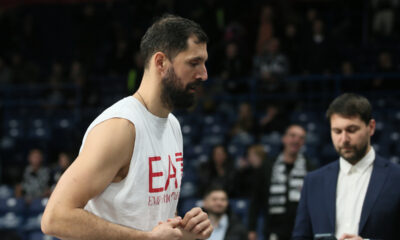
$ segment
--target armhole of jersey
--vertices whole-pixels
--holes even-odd
[[[82,145],[79,152],[81,152],[81,151],[84,146],[86,142],[87,137],[92,130],[97,126],[100,124],[104,123],[106,121],[113,119],[124,119],[128,121],[133,125],[135,129],[134,144],[132,153],[130,156],[129,170],[127,176],[125,176],[125,178],[118,182],[111,182],[110,185],[117,185],[124,182],[128,178],[130,170],[134,167],[135,163],[133,162],[134,158],[135,150],[137,147],[137,141],[136,141],[138,134],[138,129],[135,124],[128,116],[124,116],[124,114],[113,114],[113,115],[105,117],[105,118],[98,121],[99,122],[94,121],[92,126],[90,126],[85,134]]]

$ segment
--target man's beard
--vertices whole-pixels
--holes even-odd
[[[353,150],[351,155],[345,154],[347,153],[342,153],[343,149],[342,150],[343,146],[338,149],[336,149],[336,150],[340,156],[350,163],[354,165],[366,155],[368,147],[368,143],[367,142],[364,144],[359,148],[357,148],[357,146],[346,145],[343,147],[350,147],[353,149],[351,150]]]
[[[162,84],[161,99],[162,101],[168,109],[185,109],[190,107],[194,105],[195,101],[195,94],[190,92],[190,88],[198,88],[201,83],[201,79],[196,79],[196,81],[188,84],[184,87],[180,78],[176,75],[173,67],[170,67],[167,71],[166,76],[162,80]]]

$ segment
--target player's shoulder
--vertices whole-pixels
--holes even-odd
[[[168,120],[175,126],[180,128],[180,124],[179,121],[176,116],[172,113],[171,112],[168,116]]]
[[[117,117],[113,118],[110,118],[105,120],[101,122],[95,126],[93,128],[90,132],[90,135],[96,135],[97,137],[101,137],[109,139],[111,138],[115,139],[122,138],[126,139],[127,138],[132,138],[132,136],[134,140],[135,132],[135,125],[129,120],[125,118]]]

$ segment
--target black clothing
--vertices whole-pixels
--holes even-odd
[[[262,213],[264,217],[264,235],[265,239],[269,239],[269,234],[274,233],[278,235],[279,240],[291,239],[291,236],[294,226],[298,202],[286,201],[286,209],[285,213],[273,215],[269,214],[269,204],[270,190],[272,171],[273,164],[277,158],[272,161],[265,161],[256,176],[254,191],[252,197],[249,212],[249,231],[256,231],[256,227],[259,213]],[[306,166],[307,172],[314,169],[313,165],[306,158]],[[288,176],[293,167],[293,163],[292,165],[286,165],[286,176]],[[289,187],[285,188],[289,190]]]

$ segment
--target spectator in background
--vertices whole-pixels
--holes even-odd
[[[255,131],[255,123],[254,116],[251,105],[248,103],[244,102],[239,105],[239,106],[237,119],[232,128],[230,132],[230,134],[232,138],[238,137],[240,138],[242,134],[243,135],[250,135],[254,133]]]
[[[378,57],[378,61],[377,66],[378,64],[377,72],[382,73],[392,73],[396,71],[396,70],[393,63],[391,54],[390,53],[386,51],[381,51]]]
[[[331,51],[331,46],[328,38],[325,33],[324,28],[324,21],[318,19],[313,22],[311,35],[307,36],[305,44],[303,44],[305,49],[304,56],[304,69],[306,73],[313,74],[328,74],[331,70],[332,58]]]
[[[399,2],[398,0],[371,0],[372,9],[373,13],[372,26],[373,33],[379,36],[389,37],[392,33],[395,25],[395,21],[396,13]]]
[[[29,165],[25,169],[22,181],[19,185],[18,183],[15,190],[16,197],[24,197],[27,203],[36,198],[47,197],[50,195],[49,183],[50,177],[50,172],[48,168],[43,166],[43,154],[41,150],[37,149],[31,149],[28,155],[28,159]]]
[[[264,161],[267,161],[267,154],[262,145],[254,144],[248,148],[246,157],[239,160],[238,168],[235,177],[235,192],[234,197],[247,197],[245,198],[251,197],[254,190],[253,189],[256,184],[255,174],[259,171],[260,167],[264,164]]]
[[[50,182],[51,190],[55,189],[54,188],[61,176],[70,165],[72,162],[72,160],[69,154],[65,152],[60,152],[58,156],[57,164],[52,170]]]
[[[261,92],[274,92],[278,91],[283,88],[282,81],[283,77],[289,73],[289,63],[286,56],[280,52],[280,42],[277,38],[273,38],[267,42],[263,47],[261,54],[256,56],[254,59],[254,72],[256,77],[261,80],[260,85],[258,90]]]
[[[263,115],[261,117],[259,121],[259,134],[268,134],[272,132],[277,131],[281,133],[283,132],[288,124],[287,119],[285,106],[271,103],[265,107],[265,111]]]
[[[350,61],[346,60],[341,63],[341,72],[344,76],[348,77],[353,75],[355,71],[353,65]]]
[[[272,39],[275,35],[274,34],[274,17],[273,10],[272,6],[267,5],[262,7],[260,16],[260,20],[258,33],[256,47],[256,55],[262,55],[265,49],[265,45],[272,40]]]
[[[110,67],[109,74],[109,75],[114,76],[127,76],[127,75],[132,64],[132,53],[131,49],[130,49],[127,41],[123,39],[119,39],[115,44],[114,49],[112,53],[108,58],[109,61],[108,66]]]
[[[132,65],[128,75],[128,81],[127,83],[128,87],[127,91],[130,93],[131,92],[135,92],[138,88],[140,86],[142,75],[143,77],[144,62],[140,54],[140,51],[136,51],[138,52],[133,53],[132,59],[133,57],[133,65]]]
[[[285,30],[284,37],[282,40],[282,48],[284,52],[284,54],[288,57],[290,64],[290,70],[291,74],[299,74],[301,71],[300,63],[301,61],[301,50],[302,48],[301,39],[298,34],[296,25],[292,23],[290,23],[286,25]]]
[[[391,54],[387,51],[383,51],[379,53],[377,61],[377,67],[376,72],[379,73],[383,74],[388,73],[392,73],[396,72],[396,68],[394,66]],[[395,83],[396,79],[388,79],[383,76],[384,77],[378,77],[372,80],[372,84],[371,85],[372,89],[383,90],[389,90],[395,88],[396,84]]]
[[[225,51],[225,58],[221,61],[222,63],[220,70],[220,76],[222,81],[224,85],[224,90],[230,93],[243,93],[248,90],[247,86],[244,81],[240,81],[244,76],[246,72],[245,59],[241,56],[239,52],[239,48],[238,44],[234,42],[229,42],[231,43],[226,44]]]
[[[53,86],[62,84],[66,82],[66,76],[64,67],[62,63],[58,61],[55,61],[52,66],[52,70],[49,77],[49,81],[52,86],[53,84]]]
[[[4,60],[4,58],[0,56],[0,84],[7,84],[11,83],[12,75],[11,77],[11,72],[10,68],[9,68]]]
[[[65,93],[62,85],[66,83],[66,77],[64,67],[62,63],[60,62],[55,62],[52,67],[52,71],[49,77],[49,82],[51,87],[48,94],[46,101],[45,106],[49,108],[57,108],[61,106],[64,102],[65,100]]]
[[[249,240],[257,240],[257,234],[256,234],[258,214],[264,209],[265,235],[265,240],[273,236],[280,240],[291,239],[291,235],[294,225],[296,214],[297,206],[300,199],[300,194],[304,178],[309,170],[313,169],[311,162],[300,152],[305,142],[306,134],[306,130],[300,125],[293,124],[288,127],[282,139],[283,150],[274,160],[272,166],[269,161],[265,161],[259,172],[256,175],[255,185],[249,211]]]
[[[28,84],[36,83],[38,79],[37,80],[38,74],[38,68],[34,63],[27,61],[24,60],[22,55],[20,53],[16,52],[12,54],[11,59],[11,72],[12,78],[11,82],[14,83],[30,83]]]
[[[313,32],[313,25],[319,16],[319,14],[317,10],[313,8],[309,8],[308,10],[307,8],[305,19],[306,19],[302,26],[302,30],[303,36],[302,34],[303,39],[309,37],[307,36],[311,36]],[[309,39],[304,39],[307,40]]]
[[[240,220],[233,212],[229,210],[229,200],[228,195],[225,189],[220,187],[215,186],[211,186],[204,195],[203,202],[203,208],[207,213],[214,230],[209,240],[247,240],[247,232],[245,227]]]
[[[85,85],[88,83],[87,78],[87,74],[86,70],[83,65],[82,62],[76,59],[72,61],[69,72],[68,76],[69,80],[69,82],[73,84],[79,89],[85,89]],[[84,94],[85,97],[88,94]],[[67,101],[71,101],[70,99]]]
[[[208,161],[201,165],[199,171],[199,195],[203,197],[207,188],[212,185],[218,185],[222,187],[226,190],[228,194],[232,193],[234,189],[234,165],[232,160],[229,156],[226,149],[223,145],[217,145],[212,148],[211,156]]]
[[[101,42],[99,39],[101,39],[101,33],[103,30],[104,24],[102,24],[101,19],[94,5],[88,4],[82,6],[81,13],[78,17],[79,24],[77,30],[76,36],[78,36],[77,43],[77,49],[80,57],[87,68],[91,70],[95,62],[96,52]]]

